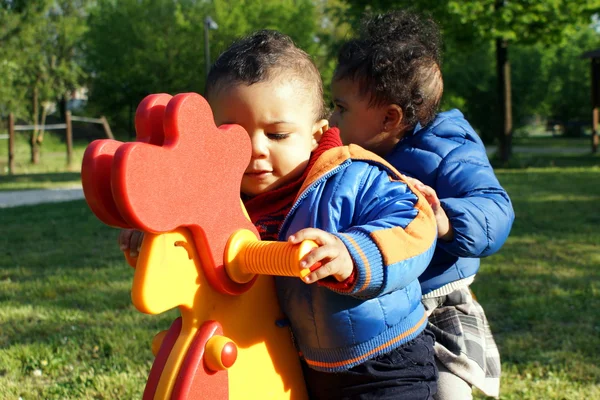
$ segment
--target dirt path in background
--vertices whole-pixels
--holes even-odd
[[[76,200],[84,198],[82,187],[69,187],[67,188],[63,188],[31,190],[24,190],[0,192],[0,208],[5,208],[28,205]]]

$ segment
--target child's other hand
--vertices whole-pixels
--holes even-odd
[[[303,268],[309,268],[317,262],[322,262],[322,266],[303,278],[305,283],[312,283],[332,275],[337,281],[341,282],[349,278],[353,271],[354,267],[353,261],[345,245],[340,239],[333,235],[320,229],[312,228],[307,228],[299,231],[288,238],[288,242],[294,244],[298,244],[305,240],[312,240],[320,246],[315,248],[303,257],[299,264]]]
[[[430,205],[434,213],[436,220],[438,232],[438,239],[445,241],[451,241],[453,238],[453,231],[448,217],[441,205],[441,203],[434,189],[413,178],[409,178],[410,183],[414,185],[416,189],[420,191],[425,197],[427,201]]]
[[[143,238],[143,232],[137,230],[129,229],[122,229],[119,234],[118,240],[121,251],[125,251],[129,250],[129,257],[137,257],[139,253],[141,246]]]

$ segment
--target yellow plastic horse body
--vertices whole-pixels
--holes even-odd
[[[250,290],[238,296],[222,294],[214,290],[204,277],[192,236],[187,229],[182,228],[170,233],[145,235],[137,263],[133,282],[132,299],[135,306],[144,313],[157,314],[178,306],[182,316],[182,330],[170,354],[160,379],[154,399],[169,399],[184,357],[200,325],[205,321],[216,321],[221,324],[224,335],[237,345],[238,356],[233,366],[227,371],[229,376],[229,399],[303,399],[307,397],[297,353],[293,346],[288,329],[276,326],[276,321],[283,318],[276,298],[273,277],[260,275]],[[211,398],[210,393],[206,393],[206,398]]]

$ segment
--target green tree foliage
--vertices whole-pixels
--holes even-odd
[[[366,11],[380,11],[395,8],[407,8],[429,13],[438,21],[444,34],[446,55],[443,67],[446,85],[445,105],[462,105],[469,117],[487,140],[493,136],[495,128],[503,123],[503,115],[498,113],[500,97],[495,93],[497,79],[494,41],[498,40],[511,45],[511,59],[520,65],[513,65],[513,106],[515,121],[520,123],[525,120],[521,112],[537,108],[526,104],[542,104],[548,98],[535,98],[533,93],[544,94],[543,90],[536,87],[536,92],[519,89],[537,84],[541,77],[530,75],[529,80],[515,73],[515,69],[545,69],[550,79],[563,79],[549,73],[548,56],[526,59],[536,54],[533,45],[542,51],[560,47],[567,43],[574,44],[573,37],[579,32],[586,29],[590,22],[590,16],[600,11],[600,0],[513,0],[509,1],[495,0],[412,0],[347,0],[349,7],[349,19],[355,21]],[[571,69],[563,69],[563,73],[575,73],[575,66]],[[574,65],[579,62],[574,56],[571,61]],[[515,51],[513,45],[519,46]]]
[[[291,36],[297,45],[312,55],[316,52],[318,44],[315,40],[318,26],[318,17],[317,10],[312,1],[308,0],[216,0],[212,2],[213,8],[209,11],[220,26],[215,36],[215,47],[218,51],[215,56],[229,46],[234,39],[257,29],[276,29]]]
[[[38,91],[39,101],[51,101],[61,98],[81,85],[85,77],[81,67],[82,59],[79,49],[80,40],[86,29],[85,11],[88,0],[31,0],[29,1],[3,1],[0,10],[0,35],[2,68],[9,73],[0,77],[0,79],[11,79],[14,92],[18,93]],[[31,120],[36,118],[31,109],[36,106],[31,104],[26,107],[15,105],[15,111],[22,117],[26,117],[26,108]],[[13,99],[3,96],[0,102],[5,105]],[[18,66],[18,73],[14,70]]]
[[[85,10],[88,0],[39,0],[17,1],[13,0],[0,2],[0,87],[0,110],[5,115],[12,111],[16,116],[36,124],[43,121],[48,110],[47,104],[58,102],[63,105],[62,109],[64,113],[66,100],[69,93],[82,85],[85,76],[81,67],[81,55],[78,51],[80,40],[86,28],[85,19]],[[32,162],[38,162],[39,158],[38,146],[43,140],[43,134],[35,130],[31,134]]]
[[[378,11],[393,9],[415,9],[431,13],[443,28],[445,35],[470,44],[477,41],[499,38],[524,44],[559,42],[562,36],[573,31],[573,24],[587,23],[592,15],[600,11],[600,0],[509,0],[390,0],[346,0],[349,5],[349,15],[355,22],[363,12]]]
[[[211,16],[219,28],[209,32],[211,62],[236,38],[257,29],[278,29],[290,35],[298,45],[314,56],[322,73],[327,95],[339,45],[356,26],[363,12],[401,8],[412,8],[431,13],[443,29],[445,54],[442,67],[445,79],[444,108],[460,107],[487,142],[492,141],[504,119],[498,105],[495,39],[510,43],[513,118],[516,129],[526,123],[532,115],[568,121],[589,120],[589,60],[578,59],[581,53],[600,47],[599,34],[589,23],[589,15],[598,9],[599,0],[572,1],[564,0],[527,0],[505,1],[502,7],[497,7],[499,0],[395,0],[147,0],[0,0],[0,116],[5,117],[9,111],[30,122],[43,119],[43,105],[55,101],[64,112],[66,96],[74,89],[86,85],[90,88],[89,114],[109,114],[112,124],[132,132],[135,107],[146,94],[159,92],[176,93],[188,91],[203,92],[205,81],[204,17]]]
[[[147,94],[157,92],[177,92],[196,89],[201,85],[203,72],[201,68],[202,52],[202,28],[200,12],[194,2],[175,2],[171,0],[123,0],[117,1],[101,0],[91,12],[89,19],[89,30],[86,37],[86,65],[91,77],[91,99],[105,111],[112,115],[135,106]],[[191,27],[196,26],[195,32]]]
[[[591,73],[590,60],[580,58],[583,52],[600,48],[600,35],[595,28],[582,28],[573,34],[569,41],[565,41],[554,47],[549,48],[545,47],[537,50],[545,54],[544,61],[548,71],[548,116],[555,118],[566,123],[567,134],[575,134],[579,133],[577,125],[573,126],[572,122],[591,121]]]
[[[317,10],[310,0],[216,0],[212,2],[202,2],[191,0],[100,0],[90,16],[86,47],[88,71],[93,78],[91,85],[91,100],[104,112],[117,117],[117,125],[127,126],[131,135],[133,127],[131,122],[135,108],[146,94],[162,92],[175,93],[192,91],[202,93],[204,87],[206,72],[204,53],[204,17],[209,16],[218,24],[218,29],[209,31],[210,54],[212,62],[235,38],[258,29],[277,29],[290,35],[298,45],[309,52],[315,52],[318,45],[314,39],[317,31]]]
[[[511,46],[512,97],[514,126],[516,131],[523,132],[524,128],[528,127],[534,117],[541,121],[554,120],[563,123],[568,127],[580,128],[582,123],[591,121],[590,85],[591,87],[590,62],[579,57],[586,51],[600,48],[600,36],[592,26],[581,25],[559,42],[518,45]],[[488,142],[494,141],[494,131],[501,117],[496,109],[496,85],[494,48],[491,42],[481,42],[468,46],[460,46],[450,38],[445,41],[445,53],[443,65],[445,88],[442,109],[457,108],[462,110],[484,139]]]
[[[326,100],[330,103],[331,97],[331,81],[336,64],[337,54],[340,47],[344,40],[348,38],[352,30],[351,21],[347,18],[349,7],[344,0],[320,0],[317,7],[320,17],[318,36],[319,46],[316,53],[313,54],[322,76],[324,87],[324,92]]]
[[[499,125],[501,116],[496,110],[496,94],[495,90],[496,84],[494,50],[492,43],[481,42],[468,46],[461,46],[447,38],[444,44],[445,52],[442,67],[444,79],[444,94],[441,107],[442,110],[457,108],[463,112],[469,121],[476,129],[484,141],[491,142],[494,137],[494,128]]]
[[[42,79],[47,69],[42,54],[42,46],[39,44],[43,36],[39,24],[41,17],[47,6],[45,1],[2,1],[0,11],[0,58],[2,62],[0,68],[3,72],[0,76],[0,85],[3,89],[0,93],[0,102],[4,117],[7,113],[12,112],[18,117],[33,120],[31,101],[27,103],[26,98],[31,99],[32,83]]]

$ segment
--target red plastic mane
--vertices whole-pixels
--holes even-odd
[[[237,229],[248,229],[256,233],[254,226],[244,215],[239,197],[241,180],[251,155],[251,143],[244,129],[236,125],[215,126],[212,111],[204,98],[194,93],[183,93],[173,97],[167,94],[148,95],[139,105],[136,112],[136,142],[125,143],[112,140],[96,140],[89,145],[85,152],[82,167],[82,178],[84,193],[89,206],[99,219],[108,225],[123,228],[131,228],[154,233],[170,232],[179,227],[186,227],[191,230],[207,279],[215,289],[228,294],[238,294],[246,290],[252,283],[241,285],[230,280],[223,267],[223,252],[228,239]]]

